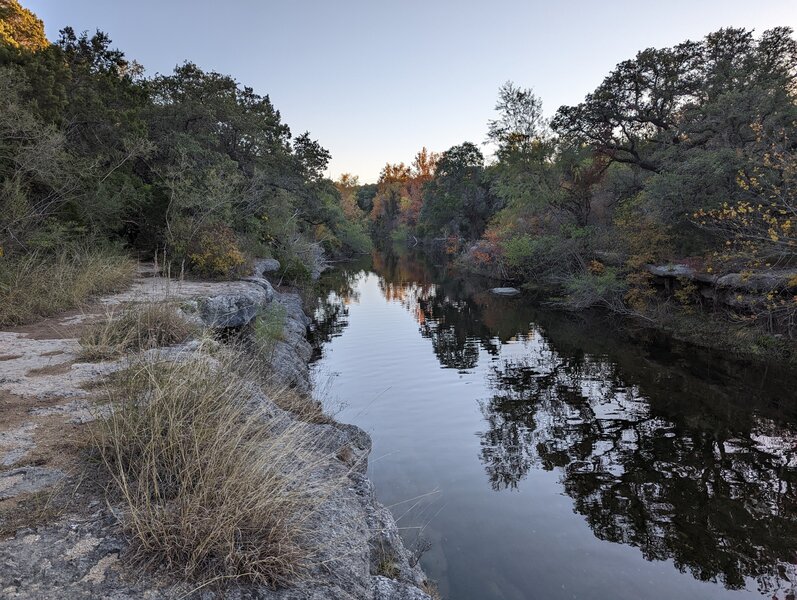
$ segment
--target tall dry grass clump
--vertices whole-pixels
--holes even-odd
[[[313,438],[308,424],[285,419],[269,421],[252,402],[252,387],[239,377],[229,363],[235,359],[211,357],[201,353],[179,361],[143,360],[116,378],[111,393],[111,412],[97,423],[95,441],[124,507],[122,525],[131,538],[131,551],[145,565],[163,567],[182,579],[204,582],[237,579],[274,586],[283,585],[303,573],[315,553],[309,521],[330,490],[330,485],[311,475],[328,459],[312,452]]]
[[[74,249],[57,254],[33,252],[25,255],[0,257],[0,326],[5,326],[22,324],[79,306],[91,297],[100,294],[120,291],[129,284],[135,274],[136,263],[129,257],[117,252],[96,248],[92,249]]]
[[[102,320],[87,327],[79,340],[81,348],[80,358],[87,361],[106,360],[128,352],[140,351],[182,343],[199,334],[200,328],[181,315],[174,304],[165,300],[130,304],[120,309],[111,309]]]

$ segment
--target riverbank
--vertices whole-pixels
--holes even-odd
[[[144,268],[128,291],[99,299],[88,308],[1,332],[0,381],[0,562],[0,592],[7,598],[119,598],[232,597],[269,599],[306,598],[397,600],[431,598],[420,588],[431,589],[415,559],[403,545],[391,513],[375,500],[373,487],[365,474],[371,443],[366,432],[328,417],[307,419],[279,400],[286,389],[302,398],[311,389],[307,365],[312,350],[305,337],[309,322],[297,293],[277,293],[261,273],[237,282],[174,281]],[[226,344],[217,342],[254,326],[259,315],[275,308],[282,326],[270,337],[268,386],[245,379],[235,384],[248,390],[247,402],[262,427],[285,431],[298,423],[313,446],[302,447],[303,477],[295,486],[326,490],[302,518],[302,543],[311,549],[300,575],[280,589],[241,579],[183,582],[162,564],[143,571],[135,546],[140,544],[129,528],[130,506],[118,495],[95,450],[97,428],[116,409],[109,403],[108,382],[137,362],[181,364],[218,360]],[[168,305],[204,333],[167,348],[150,348],[98,362],[84,360],[86,331],[107,319],[108,312],[152,304]]]
[[[728,353],[741,360],[773,362],[788,366],[797,365],[797,344],[794,338],[793,319],[795,271],[785,269],[764,271],[757,273],[729,273],[722,276],[700,271],[685,263],[649,264],[644,266],[641,282],[644,300],[635,307],[627,303],[628,286],[617,284],[621,276],[628,279],[629,273],[613,273],[613,284],[601,283],[599,275],[579,287],[571,288],[554,281],[530,282],[507,278],[474,262],[466,253],[453,260],[454,268],[460,272],[492,280],[491,286],[512,285],[523,291],[527,299],[539,305],[569,313],[578,313],[588,309],[603,311],[626,322],[629,326],[658,331],[673,338],[702,348]],[[595,269],[604,269],[604,264],[595,263]]]

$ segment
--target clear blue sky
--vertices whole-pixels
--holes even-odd
[[[438,152],[463,141],[483,142],[499,85],[508,79],[537,91],[549,116],[559,105],[576,103],[599,83],[615,64],[645,47],[670,45],[727,26],[743,26],[761,31],[776,25],[797,26],[797,0],[545,0],[412,0],[403,2],[380,0],[165,0],[21,0],[43,19],[51,40],[65,24],[79,30],[103,29],[128,56],[141,62],[149,73],[167,72],[187,58],[206,69],[227,73],[271,98],[295,134],[307,130],[332,152],[331,177],[347,171],[358,174],[363,182],[374,181],[385,162],[409,161],[422,145]]]

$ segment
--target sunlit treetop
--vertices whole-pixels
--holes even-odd
[[[49,44],[45,35],[43,22],[31,11],[22,7],[17,0],[0,0],[0,42],[11,47],[36,51],[46,48]]]

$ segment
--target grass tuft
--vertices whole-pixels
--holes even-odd
[[[165,301],[127,305],[118,315],[112,309],[104,319],[87,327],[79,341],[81,346],[80,359],[86,361],[107,360],[131,351],[139,351],[178,344],[186,341],[199,333],[199,328],[181,315],[173,304]]]
[[[321,403],[310,395],[301,392],[293,388],[284,387],[279,389],[271,387],[267,390],[269,398],[280,408],[293,414],[300,420],[307,423],[320,424],[326,424],[333,423],[334,419],[329,415],[325,413]]]
[[[296,421],[269,422],[252,404],[252,390],[230,365],[234,360],[200,355],[180,362],[144,360],[129,369],[111,386],[111,412],[95,426],[95,441],[124,507],[122,525],[130,537],[133,556],[145,565],[162,567],[179,578],[201,582],[239,580],[273,586],[285,585],[305,572],[315,552],[307,521],[328,494],[331,483],[322,483],[311,474],[332,457],[321,457],[310,450],[314,444],[307,424]]]
[[[424,580],[421,586],[421,590],[429,596],[434,600],[442,600],[442,596],[437,585],[434,581],[428,580]]]
[[[0,326],[6,326],[23,324],[80,306],[91,297],[100,294],[120,291],[128,285],[135,274],[136,264],[132,259],[119,253],[98,249],[72,250],[55,255],[33,252],[26,255],[0,257]]]
[[[286,318],[286,308],[277,302],[271,302],[260,310],[252,325],[255,340],[261,353],[266,355],[272,351],[275,344],[279,341],[284,339],[284,329]]]

